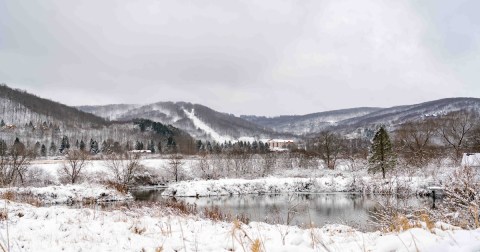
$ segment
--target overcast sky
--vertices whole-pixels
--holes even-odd
[[[385,107],[456,96],[480,97],[480,1],[414,0],[409,1],[379,0],[256,0],[231,1],[227,0],[110,0],[92,1],[43,0],[39,1],[1,0],[0,5],[0,82],[70,105],[92,105],[118,103],[133,103],[142,104],[160,101],[185,101],[202,104],[222,112],[263,115],[300,114],[360,106],[376,106]]]

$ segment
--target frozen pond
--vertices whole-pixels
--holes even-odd
[[[399,207],[410,206],[431,208],[433,204],[432,198],[422,197],[397,198],[393,196],[374,195],[366,196],[354,193],[318,193],[316,194],[280,194],[258,195],[242,195],[226,196],[191,198],[177,198],[177,200],[185,201],[191,204],[196,204],[197,209],[201,210],[206,207],[219,207],[222,212],[232,214],[233,216],[242,214],[247,216],[252,221],[265,221],[271,223],[275,223],[295,225],[306,227],[312,222],[316,226],[321,226],[325,224],[344,224],[364,230],[369,230],[372,223],[371,213],[383,204],[392,204]],[[161,196],[161,190],[153,190],[149,191],[136,191],[132,192],[137,201],[161,201],[166,199]]]

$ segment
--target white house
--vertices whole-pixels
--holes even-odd
[[[266,142],[269,146],[269,149],[273,151],[288,151],[288,146],[291,145],[295,144],[296,143],[292,140],[276,139],[270,139]]]
[[[480,153],[464,153],[463,156],[462,161],[461,163],[462,167],[469,166],[467,167],[480,168]]]
[[[145,153],[150,154],[151,152],[151,150],[132,150],[128,152],[133,153]]]

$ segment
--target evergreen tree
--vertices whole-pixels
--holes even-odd
[[[25,146],[24,144],[20,142],[19,138],[17,137],[15,140],[11,150],[11,154],[14,155],[18,155],[23,152],[25,151]]]
[[[369,158],[368,157],[369,167],[369,172],[377,173],[377,171],[381,171],[383,175],[383,178],[385,178],[386,171],[392,169],[396,163],[396,159],[388,133],[384,127],[382,126],[376,133],[372,141]]]
[[[198,153],[202,147],[203,144],[201,140],[197,140],[196,143],[196,149]]]
[[[211,153],[213,149],[211,144],[210,141],[207,141],[206,148],[209,153]]]
[[[137,141],[135,145],[135,150],[142,150],[144,149],[144,145],[143,142]]]
[[[148,150],[152,151],[151,152],[151,153],[155,153],[155,144],[153,140],[151,140],[148,145]]]
[[[104,140],[102,143],[101,150],[102,153],[109,153],[110,151],[110,147],[108,143]]]
[[[79,149],[79,145],[80,145],[78,140],[77,138],[75,145],[76,148]]]
[[[40,155],[44,157],[48,156],[47,155],[47,150],[45,145],[43,143],[41,146]]]
[[[5,127],[5,123],[3,119],[0,121],[0,127],[3,127],[1,128]]]
[[[50,146],[49,150],[51,155],[55,155],[57,150],[57,148],[54,142],[52,141],[50,145]]]
[[[158,152],[161,153],[162,153],[162,144],[160,141],[157,146]]]
[[[86,146],[83,140],[81,140],[79,145],[79,149],[82,151],[85,151]]]
[[[34,146],[34,153],[35,155],[39,155],[40,154],[41,144],[37,141]]]
[[[171,136],[167,138],[167,148],[168,152],[176,152],[177,148],[175,140]]]
[[[258,148],[258,142],[257,141],[253,141],[253,142],[251,146],[251,147],[253,151],[253,152],[257,152]]]
[[[98,142],[92,139],[90,141],[90,153],[93,154],[97,154],[99,151],[99,147]]]
[[[5,156],[7,153],[8,147],[6,143],[3,139],[0,139],[0,156]]]
[[[63,153],[65,150],[70,148],[69,140],[67,136],[63,136],[60,147],[59,151],[61,152],[59,153]]]

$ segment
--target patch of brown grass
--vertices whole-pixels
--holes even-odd
[[[112,188],[119,192],[123,194],[126,194],[128,191],[128,187],[122,184],[118,183],[114,181],[109,180],[104,182],[107,187]]]
[[[169,199],[164,202],[162,202],[162,205],[175,211],[182,214],[188,215],[193,214],[191,215],[196,215],[198,212],[195,204],[190,204],[183,201],[178,201],[173,199]]]
[[[16,194],[14,192],[10,191],[7,191],[5,192],[1,194],[0,193],[0,198],[11,201],[14,201],[16,197],[15,198]]]
[[[255,239],[251,245],[250,249],[251,251],[252,252],[260,252],[261,250],[261,243],[259,239]]]

